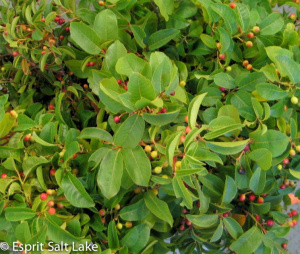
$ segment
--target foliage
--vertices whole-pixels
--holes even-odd
[[[233,2],[216,0],[111,0],[97,2],[93,0],[45,0],[13,1],[2,0],[0,35],[1,68],[0,115],[0,173],[0,240],[11,244],[17,240],[21,244],[40,242],[97,243],[103,253],[166,253],[176,249],[183,253],[280,253],[286,250],[286,236],[298,220],[297,212],[286,210],[291,201],[288,195],[296,190],[295,183],[300,178],[299,111],[300,58],[298,20],[299,2],[247,0]],[[273,5],[286,3],[296,9],[297,14],[290,15],[273,12]]]

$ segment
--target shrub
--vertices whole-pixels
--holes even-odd
[[[38,242],[46,245],[52,242],[69,244],[96,243],[104,253],[166,253],[176,249],[183,253],[254,253],[283,252],[287,247],[286,234],[297,224],[298,212],[288,210],[291,200],[289,194],[295,191],[296,180],[300,179],[298,118],[300,69],[299,33],[296,28],[299,8],[298,1],[287,3],[297,8],[297,14],[290,15],[273,12],[269,1],[249,0],[235,2],[211,0],[148,0],[140,1],[114,0],[97,2],[88,0],[52,0],[9,1],[2,0],[0,49],[1,53],[0,142],[1,173],[0,186],[0,239],[12,245],[16,240],[20,246]],[[287,1],[272,1],[272,5]],[[294,194],[300,197],[299,191]]]

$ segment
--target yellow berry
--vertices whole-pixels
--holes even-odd
[[[152,158],[156,158],[158,156],[158,152],[156,151],[152,151],[150,155],[151,155]]]
[[[113,208],[116,210],[120,210],[120,204],[118,204]]]
[[[147,153],[151,152],[152,151],[152,147],[150,145],[146,145],[144,149]]]
[[[176,161],[175,166],[176,169],[180,169],[181,167],[181,161]]]
[[[126,228],[131,228],[132,226],[132,222],[126,222],[125,225]]]
[[[155,166],[154,171],[156,174],[160,174],[162,171],[162,167],[156,167]]]
[[[162,175],[162,178],[167,179],[169,178],[168,175]]]
[[[117,226],[117,229],[121,230],[123,227],[122,223],[117,223],[116,228]]]
[[[185,81],[181,81],[180,84],[181,86],[185,86],[186,84],[186,82]]]
[[[158,190],[156,189],[152,189],[152,191],[156,197],[158,194]]]

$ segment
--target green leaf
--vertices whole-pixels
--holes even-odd
[[[246,140],[233,142],[208,142],[206,143],[209,149],[215,152],[226,155],[236,154],[242,151],[246,146],[249,141],[249,139]]]
[[[217,214],[211,214],[197,215],[193,215],[187,214],[186,216],[188,220],[192,222],[192,224],[193,224],[201,228],[209,228],[214,226],[219,222],[219,218]]]
[[[254,111],[257,117],[257,118],[261,119],[263,115],[263,109],[259,101],[252,97],[251,100]]]
[[[26,176],[30,174],[35,168],[42,164],[44,164],[48,163],[48,160],[43,157],[31,156],[30,156],[23,162],[22,166],[24,173]]]
[[[170,20],[169,19],[169,14],[170,16],[173,12],[174,8],[174,0],[154,0],[154,3],[159,7],[161,15],[165,18],[166,21]]]
[[[120,212],[120,218],[121,216],[122,220],[129,221],[138,221],[143,219],[149,215],[150,213],[148,209],[145,204],[145,201],[142,199],[137,202],[133,204],[127,206],[123,208]]]
[[[192,209],[193,207],[193,202],[191,193],[188,190],[183,183],[182,178],[175,176],[172,181],[172,183],[176,198],[182,198],[182,200],[181,204],[189,209]]]
[[[130,98],[132,102],[135,102],[142,98],[145,98],[150,100],[154,100],[156,96],[154,88],[150,80],[148,79],[144,76],[138,73],[134,73],[130,76],[128,86],[128,92],[130,92]]]
[[[166,148],[166,154],[167,160],[170,166],[172,167],[173,165],[174,154],[176,149],[177,148],[179,143],[180,137],[182,134],[182,132],[178,132],[180,133],[175,133],[171,136],[167,143]]]
[[[295,178],[300,179],[300,172],[297,171],[292,169],[289,169],[290,174],[295,177]]]
[[[224,185],[224,190],[222,198],[222,204],[230,204],[231,202],[235,197],[237,193],[237,187],[235,181],[230,176],[226,176],[225,187]]]
[[[288,76],[290,80],[293,84],[296,84],[300,82],[300,74],[299,76],[300,70],[300,64],[295,61],[289,57],[285,55],[279,55],[275,57],[277,61],[280,65],[282,70],[281,75],[286,76]]]
[[[214,76],[214,81],[219,87],[223,87],[228,89],[232,89],[236,87],[234,79],[228,74],[226,73],[218,73],[218,74]]]
[[[131,116],[130,116],[126,119],[124,123],[121,124],[114,136],[114,144],[118,146],[121,146],[125,148],[133,148],[137,146],[141,140],[144,132],[145,127],[145,123],[141,116],[137,115],[139,114],[135,114]]]
[[[139,224],[128,231],[124,237],[122,238],[121,242],[123,246],[127,246],[130,251],[134,253],[139,253],[147,244],[149,240],[150,236],[150,227],[146,224]]]
[[[81,182],[70,172],[66,172],[61,181],[61,186],[67,199],[73,206],[83,208],[87,208],[95,206],[95,204],[93,200],[87,192]]]
[[[228,5],[222,4],[212,4],[211,7],[220,17],[224,20],[225,26],[229,31],[231,34],[235,34],[237,31],[237,23],[235,17],[236,17],[235,13]]]
[[[5,218],[9,221],[18,221],[31,219],[36,216],[36,214],[33,210],[29,208],[15,207],[7,207],[5,210]]]
[[[231,250],[236,252],[236,254],[251,254],[258,248],[262,241],[262,235],[260,230],[255,226],[254,226],[242,235],[234,242],[230,245],[230,248]]]
[[[235,239],[236,239],[242,235],[243,234],[243,230],[239,223],[235,220],[229,217],[225,217],[224,219],[224,223],[227,230],[231,236]]]
[[[175,110],[177,111],[173,111],[161,114],[157,114],[143,113],[144,114],[142,116],[144,120],[149,123],[156,126],[162,126],[168,124],[172,122],[176,119],[179,114],[180,110]]]
[[[264,148],[270,151],[271,152],[273,157],[277,157],[282,154],[286,149],[289,142],[289,138],[284,134],[279,131],[273,130],[269,130],[262,134],[262,131],[251,132],[250,137],[253,142],[250,145],[252,151],[253,151],[260,148]]]
[[[266,172],[261,170],[260,168],[257,168],[253,174],[250,180],[249,185],[250,189],[254,191],[255,194],[259,194],[262,193],[265,187],[266,181]]]
[[[133,33],[135,39],[138,44],[141,48],[145,48],[146,46],[143,41],[143,40],[146,36],[146,34],[142,28],[136,25],[131,25],[130,27]]]
[[[113,143],[113,138],[110,133],[102,129],[94,127],[89,127],[83,129],[80,134],[77,138],[80,139],[97,139]]]
[[[173,222],[173,218],[170,212],[168,205],[162,200],[161,200],[155,196],[153,192],[151,190],[147,192],[146,192],[144,196],[144,200],[147,207],[155,216],[164,221],[166,221],[172,228]]]
[[[118,29],[117,18],[115,14],[115,13],[108,9],[107,9],[100,12],[96,15],[93,28],[97,35],[100,39],[100,44],[109,41],[114,41],[118,39]],[[72,33],[72,27],[71,29],[71,35]]]
[[[119,192],[121,185],[121,181],[123,173],[123,158],[122,154],[120,150],[110,150],[105,156],[102,161],[100,165],[100,168],[97,177],[97,183],[103,195],[108,199],[112,198],[113,197]]]
[[[262,97],[269,100],[278,100],[283,98],[287,96],[288,94],[288,92],[283,90],[276,85],[267,83],[257,84],[256,87],[257,91],[261,97]]]
[[[200,38],[207,47],[215,49],[216,47],[216,43],[214,39],[212,39],[214,38],[206,34],[201,34]]]
[[[192,129],[195,128],[196,124],[196,122],[200,106],[203,100],[207,93],[203,93],[203,94],[198,95],[195,97],[193,99],[190,103],[189,105],[188,112],[188,123],[189,125]]]
[[[14,180],[12,179],[4,178],[2,179],[1,177],[0,182],[0,192],[4,194],[5,194],[6,190]]]
[[[250,11],[248,6],[244,4],[240,3],[237,3],[236,7],[236,11],[238,19],[238,22],[240,26],[242,31],[247,31],[248,27],[249,29],[250,21]]]
[[[284,24],[284,21],[281,14],[279,13],[270,13],[265,19],[261,21],[258,25],[260,28],[260,34],[265,36],[269,35],[273,35],[280,31],[281,31],[282,28]]]
[[[172,28],[170,29],[163,29],[156,32],[150,35],[148,42],[148,46],[150,50],[154,50],[159,48],[163,46],[173,39],[179,35],[180,31],[176,29]]]
[[[253,151],[249,154],[248,153],[249,158],[257,163],[261,169],[266,170],[268,170],[272,165],[272,154],[268,149],[264,148],[260,148]]]
[[[231,132],[235,130],[241,129],[245,126],[242,124],[232,124],[227,126],[219,128],[213,128],[211,132],[208,132],[208,133],[204,135],[204,137],[206,140],[210,140],[223,135],[229,132]]]
[[[210,241],[211,242],[215,242],[219,240],[222,236],[224,228],[223,227],[223,223],[224,222],[220,221],[219,225],[213,235]]]
[[[45,141],[39,137],[36,133],[37,132],[33,132],[32,136],[33,136],[35,142],[36,142],[43,146],[50,147],[57,147],[57,144],[52,144]]]
[[[115,221],[113,220],[111,221],[110,222],[108,226],[108,244],[109,248],[114,249],[118,249],[119,247],[119,240],[117,231]]]
[[[140,145],[135,148],[133,149],[122,149],[123,156],[125,165],[125,168],[128,174],[134,183],[141,186],[148,186],[151,175],[151,165],[149,159]]]
[[[101,40],[94,30],[85,24],[76,22],[71,22],[70,29],[71,36],[74,41],[86,52],[90,54],[95,55],[99,54],[101,52],[100,43],[101,45]]]

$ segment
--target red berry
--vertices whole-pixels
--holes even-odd
[[[187,134],[191,131],[191,128],[188,126],[186,126],[185,131],[186,135]]]
[[[299,213],[295,210],[292,210],[291,212],[292,216],[297,216],[298,214]]]
[[[2,174],[1,175],[1,179],[5,179],[9,176],[8,175],[4,173]]]
[[[255,201],[256,197],[254,194],[251,194],[249,197],[250,202],[251,201]]]
[[[166,108],[162,108],[160,112],[162,113],[166,113],[167,111],[167,109]]]
[[[105,211],[106,210],[102,209],[99,211],[99,215],[103,217],[104,215],[105,217]]]
[[[65,39],[64,38],[63,34],[62,36],[61,34],[59,38],[61,39],[59,40],[61,40]]]
[[[272,227],[274,225],[274,221],[272,220],[267,220],[266,224],[270,227]]]
[[[184,215],[185,213],[186,215],[187,211],[184,207],[183,212]]]
[[[232,2],[229,4],[230,8],[235,9],[236,5],[236,3]]]
[[[89,61],[86,65],[86,67],[89,67],[90,65]]]
[[[50,207],[48,211],[50,215],[54,215],[56,213],[56,209],[52,207],[51,208]]]
[[[114,122],[117,123],[119,123],[121,119],[119,116],[115,116],[114,118]]]
[[[99,5],[102,6],[106,5],[105,4],[105,2],[103,1],[99,1]]]
[[[49,172],[51,176],[55,176],[56,171],[53,167]]]
[[[123,89],[127,91],[128,89],[127,85],[123,86]]]
[[[65,23],[65,19],[59,19],[59,24],[61,25]]]
[[[45,193],[41,193],[43,194],[40,194],[40,199],[43,201],[47,199],[48,197],[49,196]]]
[[[246,43],[246,47],[250,47],[249,48],[253,47],[253,42],[251,41],[247,41]]]
[[[175,95],[175,91],[174,91],[169,95],[174,96]]]
[[[24,141],[29,141],[31,137],[31,134],[28,134],[24,136]]]
[[[260,220],[260,216],[258,215],[256,215],[255,218],[258,222]]]
[[[269,194],[265,193],[260,196],[265,197]]]
[[[254,37],[254,33],[250,32],[247,34],[248,39],[249,38],[250,39]]]
[[[187,226],[191,226],[192,225],[191,221],[187,220],[186,223]]]
[[[70,30],[70,27],[66,27],[65,30],[67,32],[71,31]]]
[[[197,201],[197,202],[196,206],[199,207],[200,207],[200,201]]]
[[[22,178],[23,177],[25,176],[23,172],[19,172],[19,174]]]
[[[14,57],[17,57],[18,56],[18,52],[14,51],[13,54]]]
[[[90,62],[90,66],[94,66],[95,64],[95,62]]]
[[[220,60],[225,60],[226,56],[225,54],[220,54],[219,57]]]
[[[264,199],[261,197],[260,196],[257,200],[257,202],[262,204],[263,202],[264,204]]]
[[[59,16],[56,16],[54,20],[56,22],[58,22],[60,20]]]
[[[178,228],[182,231],[185,229],[184,225],[182,225]]]
[[[283,161],[283,164],[288,164],[289,163],[289,159],[287,158],[286,157]]]
[[[239,200],[242,202],[244,202],[246,199],[246,195],[244,194],[242,194],[239,196]]]
[[[223,92],[225,92],[227,89],[223,87],[219,87],[219,90]]]
[[[285,183],[284,185],[283,183],[280,187],[280,189],[285,189],[286,187]]]
[[[298,221],[296,220],[291,221],[293,222],[293,226],[296,226],[298,223]]]
[[[76,159],[78,155],[76,154],[74,154],[73,157],[73,159]]]
[[[122,80],[120,79],[118,79],[117,82],[119,85],[122,84]]]
[[[229,213],[225,213],[224,212],[223,217],[228,217],[229,215]]]
[[[8,35],[8,31],[6,29],[4,32],[5,35]]]
[[[287,215],[290,217],[292,217],[293,216],[291,212],[290,211]]]
[[[56,107],[52,104],[49,105],[49,110],[54,110],[55,108]]]
[[[282,243],[281,247],[284,249],[287,249],[287,243]]]
[[[244,149],[245,152],[250,150],[249,144],[247,144]]]

